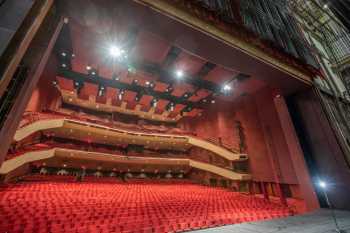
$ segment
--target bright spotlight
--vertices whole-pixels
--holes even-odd
[[[120,57],[123,53],[124,55],[124,50],[123,50],[116,46],[111,46],[109,52],[112,57]]]
[[[225,91],[230,91],[231,90],[231,86],[227,84],[226,85],[225,84],[223,88],[224,90]]]
[[[177,78],[182,78],[184,76],[184,72],[181,70],[177,70],[176,73],[175,73]]]
[[[319,181],[319,186],[324,189],[328,186],[327,185],[326,182],[322,181]]]

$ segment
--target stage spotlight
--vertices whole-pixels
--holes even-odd
[[[318,183],[321,188],[324,189],[328,186],[327,185],[326,182],[325,182],[321,180],[322,181],[318,181],[320,182]]]
[[[223,88],[224,91],[230,91],[232,89],[230,85],[226,84],[225,84]]]
[[[113,57],[117,58],[124,54],[126,52],[120,48],[116,46],[111,46],[109,50],[110,55]]]
[[[182,78],[184,76],[184,72],[181,70],[177,70],[175,73],[177,78]]]
[[[113,80],[118,81],[119,81],[119,78],[117,74],[113,74],[112,77]]]

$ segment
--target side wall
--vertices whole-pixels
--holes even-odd
[[[274,105],[272,91],[268,89],[264,89],[253,95],[241,97],[238,101],[234,103],[230,102],[218,101],[216,105],[209,108],[200,118],[192,119],[186,119],[179,123],[180,127],[197,133],[198,137],[209,138],[216,138],[221,137],[222,141],[234,144],[239,144],[239,140],[236,136],[235,121],[240,121],[244,132],[245,137],[246,151],[249,156],[250,168],[254,181],[271,182],[276,182],[276,175],[281,183],[292,184],[298,184],[294,169],[291,161],[290,156],[276,110]]]
[[[51,108],[52,109],[56,109],[59,103],[60,99],[60,94],[56,87],[52,83],[55,79],[57,71],[57,60],[54,54],[51,55],[41,77],[40,78],[38,83],[34,90],[26,108],[26,111],[41,111],[45,109]]]

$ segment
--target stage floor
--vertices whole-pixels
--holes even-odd
[[[266,221],[245,223],[225,226],[221,227],[206,229],[205,230],[191,231],[194,233],[328,233],[335,232],[335,227],[334,222],[331,216],[331,210],[322,209],[315,212],[303,215],[296,216]],[[335,211],[336,216],[340,227],[345,232],[350,232],[350,211]]]

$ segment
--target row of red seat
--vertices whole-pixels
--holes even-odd
[[[109,177],[106,182],[98,183],[93,180],[87,180],[81,183],[67,182],[62,182],[61,178],[52,177],[52,181],[40,181],[15,184],[0,188],[1,195],[0,202],[0,232],[80,232],[177,232],[237,223],[290,216],[289,209],[277,204],[270,203],[262,199],[233,192],[219,188],[215,188],[196,185],[186,181],[174,181],[170,184],[165,181],[130,181],[123,183],[116,180],[114,184]]]

